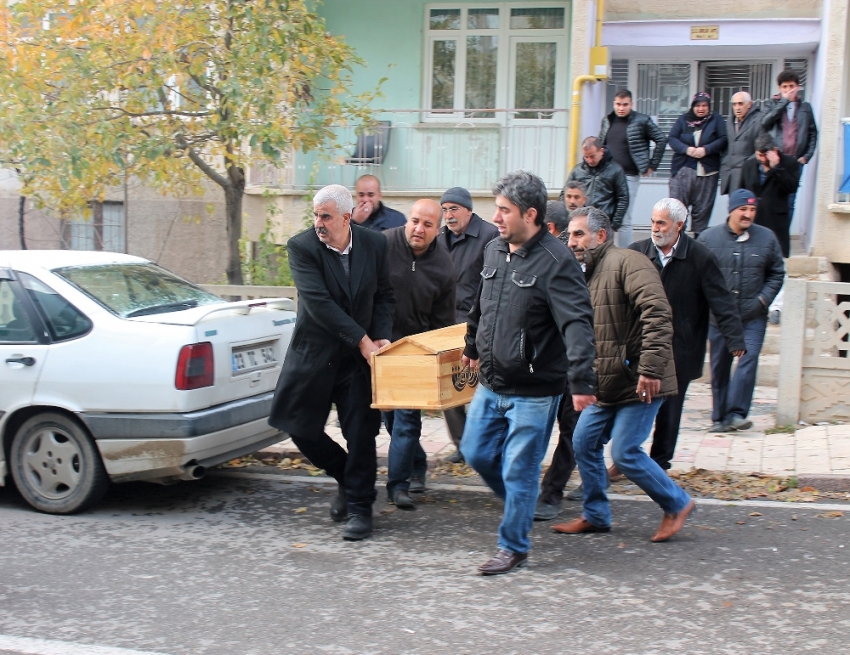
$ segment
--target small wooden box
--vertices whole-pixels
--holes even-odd
[[[465,344],[466,324],[462,323],[444,328],[406,337],[384,347],[373,355],[372,370],[372,407],[383,410],[406,409],[442,410],[469,403],[478,384],[478,371],[462,367],[461,358]]]

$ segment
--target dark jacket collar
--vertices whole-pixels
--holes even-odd
[[[597,166],[593,167],[589,166],[586,161],[582,160],[581,164],[584,169],[589,172],[596,172],[601,171],[614,159],[606,145],[605,151],[601,160]]]
[[[603,243],[592,249],[585,251],[584,255],[585,273],[586,279],[590,279],[594,270],[604,258],[607,253],[613,246],[614,241],[613,235]]]
[[[462,234],[455,239],[462,240],[468,236],[476,238],[480,235],[481,226],[483,222],[483,219],[473,212],[469,222],[466,228]],[[444,223],[440,233],[447,241],[447,245],[449,244],[453,234]]]
[[[626,118],[629,125],[633,123],[637,116],[638,112],[632,109],[629,114]],[[616,119],[620,118],[616,114],[616,112],[612,110],[607,116],[609,123],[609,127]]]
[[[524,243],[516,250],[510,254],[514,256],[526,257],[529,253],[548,233],[545,223],[544,223],[535,235],[534,235]],[[499,239],[496,243],[496,249],[505,252],[510,252],[509,245],[505,240]]]
[[[687,235],[684,229],[680,233],[679,238],[679,242],[673,254],[673,259],[686,259],[688,250],[693,239]],[[658,258],[658,250],[651,238],[647,239],[648,245],[644,254],[651,260],[659,265]]]

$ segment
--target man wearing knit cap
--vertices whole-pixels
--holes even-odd
[[[473,211],[472,197],[467,189],[460,187],[455,187],[446,191],[442,196],[440,202],[444,220],[438,239],[448,250],[452,258],[457,279],[456,302],[456,319],[458,323],[464,323],[476,297],[483,265],[484,248],[488,242],[497,237],[499,233],[494,225],[485,221]],[[458,450],[446,459],[453,463],[463,462],[459,447],[466,421],[466,409],[464,405],[444,411],[447,426],[453,442]],[[419,486],[412,484],[411,491],[416,490]]]
[[[784,275],[784,262],[780,245],[772,230],[754,223],[758,201],[753,193],[744,189],[738,189],[729,195],[729,215],[726,223],[705,230],[697,240],[712,251],[717,259],[727,284],[736,301],[743,328],[746,353],[740,357],[734,375],[730,375],[733,356],[724,337],[712,316],[708,334],[711,366],[713,403],[711,432],[747,431],[753,424],[748,418],[757,375],[758,360],[766,329],[768,308],[782,286]]]

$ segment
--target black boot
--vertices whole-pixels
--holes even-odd
[[[347,504],[346,497],[343,485],[339,483],[338,488],[338,494],[331,503],[330,508],[330,516],[333,521],[338,522],[345,521],[348,515],[347,510]]]
[[[372,535],[373,527],[372,517],[358,514],[352,514],[349,517],[344,529],[343,538],[348,541],[355,541],[364,539]]]

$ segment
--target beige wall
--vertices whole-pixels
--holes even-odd
[[[850,30],[850,17],[846,0],[832,0],[829,5],[827,40],[821,46],[826,48],[825,77],[829,84],[844,91],[824,94],[822,112],[820,116],[817,163],[816,212],[812,245],[812,255],[826,258],[833,262],[850,263],[850,204],[834,205],[843,167],[843,141],[840,120],[850,112],[850,103],[847,98],[850,87],[850,48],[847,43]]]
[[[200,197],[180,199],[163,196],[142,187],[130,188],[127,215],[128,253],[153,260],[194,282],[211,283],[224,281],[226,262],[226,232],[223,197],[217,186],[208,185]],[[38,210],[29,200],[25,217],[26,244],[29,249],[57,249],[62,247],[61,222],[48,212]],[[0,249],[19,249],[18,226],[18,195],[15,186],[7,183],[0,190]],[[112,194],[109,199],[123,201],[123,193]]]
[[[822,0],[713,0],[709,2],[672,2],[668,0],[605,0],[605,21],[675,19],[718,19],[795,18],[817,18],[821,16]]]

